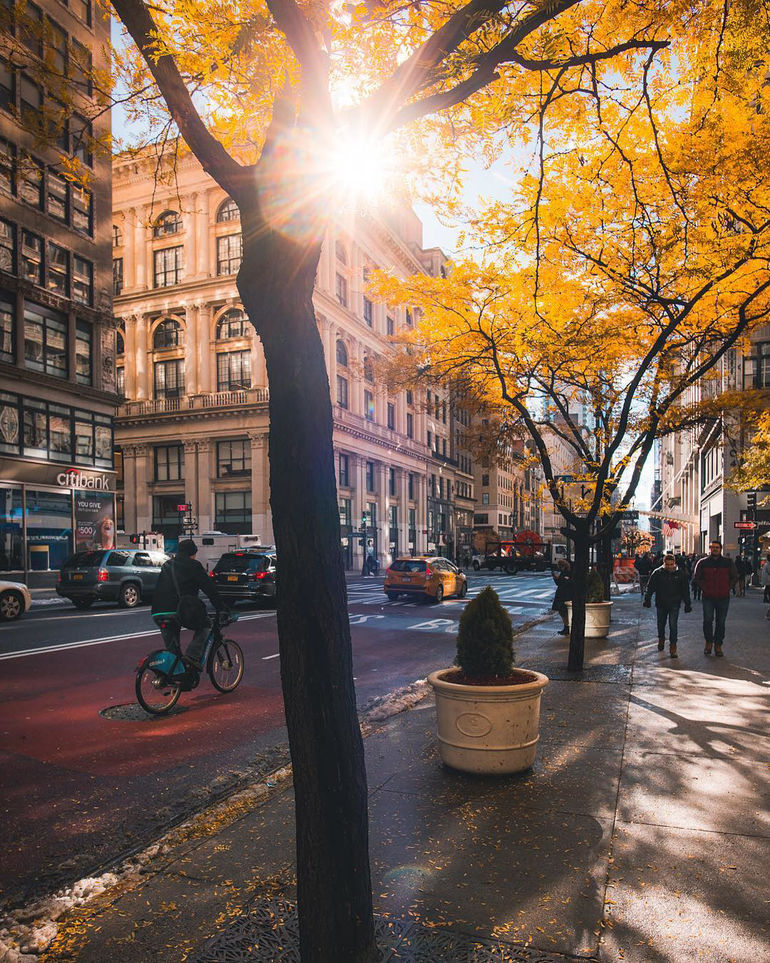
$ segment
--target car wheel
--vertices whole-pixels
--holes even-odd
[[[467,582],[463,581],[459,586],[457,592],[457,597],[463,599],[467,594]]]
[[[134,583],[128,583],[121,587],[119,598],[119,606],[128,608],[135,607],[139,602],[141,597],[139,587]]]
[[[398,594],[397,592],[387,591],[386,594],[387,598],[392,601],[396,600],[398,598]]]
[[[24,611],[24,601],[23,597],[19,592],[12,590],[8,590],[0,593],[0,620],[6,621],[10,621],[18,619]]]
[[[439,603],[443,601],[444,596],[444,592],[443,585],[439,584],[436,589],[435,602]]]
[[[80,598],[72,600],[73,604],[76,609],[83,610],[90,608],[93,604],[94,600],[93,598]]]

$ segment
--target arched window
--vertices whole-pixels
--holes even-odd
[[[182,223],[180,215],[174,211],[165,211],[155,220],[153,228],[153,236],[157,238],[175,234],[181,230]]]
[[[366,381],[370,383],[374,383],[374,372],[373,363],[371,359],[367,358],[364,363],[364,376]]]
[[[342,341],[338,340],[336,343],[336,361],[338,365],[345,367],[348,365],[348,355],[346,347]]]
[[[220,206],[217,212],[216,219],[217,223],[240,220],[240,212],[236,202],[228,197]]]
[[[347,264],[347,253],[344,245],[341,241],[337,240],[335,243],[335,250],[336,258],[343,264]]]
[[[119,225],[113,224],[113,246],[117,247],[121,245],[123,240],[122,235],[121,229]]]
[[[216,340],[227,340],[227,339],[248,337],[251,333],[250,326],[245,314],[242,310],[233,308],[227,311],[220,317],[217,323],[216,336]]]
[[[116,335],[116,354],[119,356],[125,354],[125,347],[124,338],[121,332],[117,330]]]
[[[162,321],[155,329],[153,336],[153,349],[158,350],[176,347],[180,345],[182,328],[178,321],[168,318]]]

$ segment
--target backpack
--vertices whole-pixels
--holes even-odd
[[[176,613],[178,619],[182,627],[196,630],[209,624],[206,606],[197,595],[181,594],[173,560],[169,565],[173,583],[178,597],[178,603]]]

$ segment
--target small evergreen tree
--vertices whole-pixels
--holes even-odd
[[[601,575],[596,569],[592,569],[588,575],[587,580],[586,603],[593,603],[602,602],[606,601],[604,585]]]
[[[502,606],[496,592],[489,585],[475,598],[468,603],[459,621],[456,663],[468,677],[505,677],[511,675],[514,660],[513,639],[513,629],[510,616]]]

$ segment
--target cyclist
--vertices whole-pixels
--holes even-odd
[[[184,663],[198,672],[202,670],[201,660],[209,634],[209,623],[204,604],[198,597],[199,589],[207,596],[215,607],[218,615],[221,611],[228,611],[218,592],[214,582],[207,574],[203,566],[195,557],[198,550],[196,543],[191,539],[184,539],[179,542],[176,556],[165,563],[162,567],[153,596],[151,615],[160,628],[165,647],[172,652],[181,654],[180,639],[182,625],[179,614],[180,600],[190,601],[194,599],[199,605],[196,615],[194,602],[188,607],[196,617],[191,621],[185,618],[186,625],[195,630],[186,652],[182,657]]]

